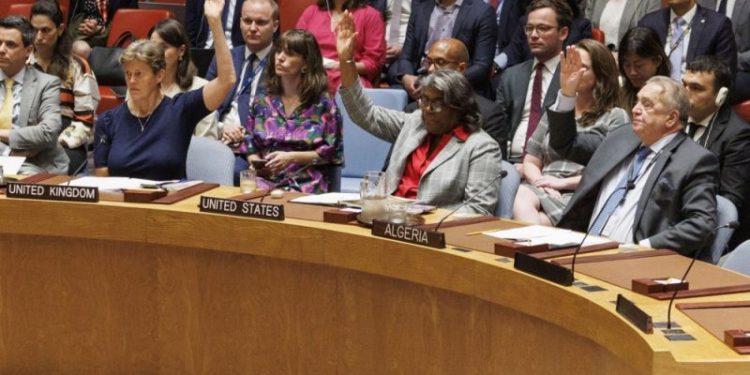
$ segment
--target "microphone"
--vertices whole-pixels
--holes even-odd
[[[583,238],[574,251],[573,256],[571,263],[571,273],[574,277],[575,271],[575,266],[577,257],[585,241],[590,234],[594,223],[596,223],[604,210],[604,209],[609,203],[609,202],[618,190],[624,189],[625,193],[621,200],[618,204],[621,204],[625,200],[628,191],[635,189],[635,181],[630,179],[629,179],[624,187],[619,187],[614,190],[605,201],[600,210],[592,222],[592,224],[587,230]]]
[[[475,193],[461,204],[446,215],[439,221],[434,230],[436,233],[445,220],[460,209],[464,207],[481,193],[496,182],[499,179],[506,177],[508,173],[506,170],[501,170],[501,172],[488,183],[477,192]]]
[[[727,223],[719,226],[710,231],[710,232],[705,238],[709,237],[716,232],[721,229],[726,228],[736,229],[740,224],[736,221],[731,221]],[[670,299],[668,307],[667,324],[667,329],[671,329],[671,309],[674,301],[680,289],[676,289],[672,295]],[[690,263],[681,279],[681,283],[684,283],[687,276],[697,258],[702,252],[703,249],[698,249],[695,253]]]
[[[81,172],[83,168],[87,165],[88,157],[88,151],[86,154],[86,158],[84,158],[83,162],[79,164],[79,165],[71,175],[71,179],[68,180],[66,184],[66,186],[69,186],[71,181],[72,181],[72,177],[74,177],[79,173]]]

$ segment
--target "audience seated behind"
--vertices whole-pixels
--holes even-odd
[[[373,82],[377,79],[384,64],[386,47],[385,40],[385,25],[381,13],[367,4],[367,0],[319,0],[316,5],[311,5],[303,12],[298,21],[296,27],[310,32],[317,40],[327,73],[329,93],[334,96],[340,83],[340,73],[336,48],[336,37],[334,29],[344,11],[348,11],[353,17],[357,33],[357,49],[353,56],[363,87],[373,87]],[[347,8],[343,8],[346,3]]]
[[[619,64],[619,70],[622,77],[621,102],[620,106],[629,113],[636,104],[636,96],[638,92],[650,78],[657,75],[664,76],[670,76],[670,62],[664,50],[664,46],[656,32],[651,28],[639,26],[628,30],[622,38],[620,42],[617,55]],[[589,152],[593,153],[593,149]]]
[[[659,36],[666,46],[665,50],[672,64],[671,77],[678,81],[684,72],[685,64],[702,55],[715,55],[729,66],[735,74],[737,63],[737,49],[731,22],[728,18],[713,11],[697,5],[695,0],[671,1],[668,7],[647,14],[639,21],[638,25],[652,28]],[[676,19],[679,15],[684,23],[682,34],[675,33]]]
[[[646,14],[657,10],[661,8],[661,4],[660,0],[627,0],[621,1],[599,0],[590,0],[586,1],[585,17],[590,20],[593,27],[598,28],[604,33],[605,37],[604,44],[614,50],[616,50],[620,40],[630,28],[637,26],[638,21]]]
[[[736,115],[726,99],[731,94],[730,89],[732,83],[730,68],[713,56],[700,56],[688,63],[683,78],[683,83],[689,94],[691,106],[687,132],[695,141],[715,154],[719,158],[720,176],[718,182],[718,194],[728,199],[738,210],[740,227],[735,232],[730,245],[733,247],[750,238],[750,216],[747,209],[750,198],[750,125]]]
[[[387,110],[373,105],[364,95],[357,76],[356,66],[350,61],[356,48],[354,23],[350,15],[344,14],[338,28],[338,46],[342,75],[341,96],[348,112],[355,123],[378,137],[395,143],[386,176],[388,193],[395,195],[446,208],[457,208],[463,204],[462,211],[489,214],[494,214],[497,202],[498,185],[491,182],[501,173],[500,161],[501,155],[498,144],[480,128],[480,115],[470,84],[464,75],[452,70],[441,70],[426,77],[420,95],[421,113],[407,114],[403,112]]]
[[[533,53],[530,51],[525,28],[527,23],[527,16],[522,17],[509,45],[504,48],[495,60],[501,62],[497,67],[503,70],[533,58]],[[573,17],[570,25],[568,29],[568,35],[564,42],[564,46],[573,45],[583,39],[589,39],[593,37],[591,22],[579,11],[575,0],[552,0],[566,3],[571,10]]]
[[[508,135],[508,160],[513,163],[517,163],[520,172],[520,163],[528,139],[533,133],[543,113],[543,109],[552,104],[556,98],[559,87],[559,55],[567,38],[573,14],[567,4],[556,0],[534,0],[528,7],[528,22],[525,27],[528,41],[533,58],[510,68],[503,73],[497,93],[496,102],[501,111],[501,128],[510,129]]]
[[[514,205],[514,219],[545,225],[556,225],[580,180],[585,165],[567,158],[567,153],[558,153],[551,143],[556,142],[564,145],[560,150],[571,150],[574,143],[586,143],[588,148],[596,148],[610,131],[628,123],[627,113],[618,106],[618,84],[616,63],[609,50],[602,44],[591,39],[584,39],[572,47],[567,47],[567,56],[561,52],[560,91],[556,102],[544,116],[528,142],[523,162],[523,177],[525,181],[519,188]],[[567,116],[574,115],[576,122],[559,115],[561,111]]]
[[[94,114],[99,102],[99,90],[96,80],[87,62],[79,57],[71,54],[71,41],[64,33],[64,21],[62,11],[54,0],[39,0],[31,8],[31,23],[36,33],[34,40],[34,52],[27,63],[42,71],[60,78],[60,112],[63,132],[58,136],[58,141],[63,147],[69,159],[68,174],[72,174],[81,170],[87,161],[87,147],[93,142],[93,130]]]
[[[266,160],[265,167],[259,170],[258,187],[269,190],[285,187],[308,193],[321,193],[329,191],[328,177],[332,166],[343,164],[343,148],[341,130],[342,119],[333,99],[327,92],[326,75],[320,50],[313,35],[303,30],[295,29],[284,32],[277,42],[275,52],[270,57],[265,93],[257,95],[254,101],[246,125],[246,134],[243,151],[252,165],[254,160]]]
[[[736,75],[732,92],[730,98],[730,103],[735,104],[746,100],[750,100],[750,2],[735,0],[733,8],[728,6],[731,2],[724,1],[724,9],[720,8],[723,1],[711,0],[699,0],[698,3],[702,6],[708,9],[715,10],[731,19],[734,32],[734,39],[737,45],[738,57]]]
[[[149,36],[150,40],[162,46],[165,54],[165,74],[161,84],[161,90],[163,94],[171,98],[177,94],[196,90],[206,85],[208,81],[195,75],[197,70],[192,61],[190,46],[186,32],[182,24],[174,19],[167,19],[156,24]],[[217,123],[213,114],[209,114],[196,125],[194,135],[218,139]]]
[[[210,36],[208,25],[203,11],[204,5],[204,0],[185,0],[185,29],[189,38],[190,45],[196,48],[214,48],[214,40]],[[235,0],[234,5],[234,9],[228,9],[232,4],[230,0],[225,0],[224,9],[225,14],[222,19],[224,29],[230,32],[231,37],[229,38],[230,48],[243,45],[244,41],[240,25],[241,23],[241,17],[244,0]],[[227,15],[232,14],[231,20]]]
[[[71,0],[71,7],[72,11],[68,25],[67,32],[70,38],[75,41],[73,47],[73,52],[78,55],[86,58],[92,46],[103,46],[107,45],[111,21],[113,20],[117,10],[125,8],[138,9],[138,0],[109,0],[105,2],[101,2],[96,0]],[[100,8],[102,4],[107,8],[105,10]]]
[[[60,100],[60,79],[25,65],[33,50],[34,30],[31,24],[27,19],[17,16],[9,16],[0,19],[0,45],[2,45],[4,58],[0,60],[0,79],[2,83],[2,102],[0,102],[0,155],[21,156],[26,158],[20,169],[19,174],[32,174],[46,172],[67,175],[69,160],[58,139],[61,129]]]
[[[388,77],[391,84],[401,84],[413,99],[419,98],[417,79],[421,69],[427,70],[424,64],[425,54],[435,41],[449,37],[461,40],[469,50],[470,62],[465,74],[478,94],[489,95],[490,86],[488,80],[496,45],[496,29],[495,14],[492,8],[481,0],[464,0],[458,8],[453,0],[441,0],[439,7],[434,0],[414,0],[401,56],[389,68]],[[445,25],[441,29],[433,25]]]
[[[235,167],[235,185],[239,185],[239,172],[248,169],[247,155],[240,151],[245,134],[245,124],[248,119],[250,106],[255,95],[265,90],[265,79],[269,56],[273,47],[274,34],[278,30],[279,20],[279,9],[277,3],[273,0],[244,0],[241,10],[240,26],[243,31],[244,45],[237,46],[232,49],[231,54],[235,74],[237,78],[236,83],[218,108],[215,115],[218,122],[219,139],[232,148],[236,156]],[[215,57],[209,68],[206,79],[210,80],[216,77],[217,66]]]
[[[400,57],[406,35],[409,19],[410,19],[412,0],[394,0],[390,1],[382,0],[369,0],[369,5],[381,12],[383,19],[386,19],[385,28],[386,54],[386,67]]]
[[[191,137],[195,127],[200,120],[219,106],[234,84],[235,79],[230,52],[224,39],[224,35],[221,25],[223,0],[205,0],[205,13],[215,39],[218,76],[200,89],[177,95],[173,98],[162,96],[160,85],[164,78],[166,66],[163,47],[149,40],[139,40],[130,45],[124,52],[121,58],[127,79],[129,97],[126,102],[102,115],[96,122],[95,141],[95,173],[100,176],[125,176],[159,180],[181,179],[186,177],[185,161]]]
[[[637,243],[646,247],[671,249],[688,257],[710,245],[711,230],[716,226],[716,196],[719,166],[717,158],[710,152],[690,140],[683,130],[689,112],[689,98],[684,86],[670,78],[657,76],[651,78],[639,92],[638,101],[632,112],[633,118],[632,126],[623,126],[611,131],[594,154],[585,169],[580,183],[569,203],[558,226],[583,232],[587,231],[624,243]],[[573,111],[568,111],[567,121],[574,121]],[[703,250],[701,259],[708,259],[711,253]]]

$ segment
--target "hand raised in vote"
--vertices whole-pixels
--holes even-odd
[[[340,61],[347,61],[352,60],[356,46],[356,38],[357,34],[352,16],[348,11],[345,11],[335,29],[337,38],[337,51]]]
[[[580,53],[576,47],[572,46],[567,46],[565,53],[561,52],[560,55],[560,88],[563,95],[570,97],[575,97],[578,90],[579,85],[582,76],[588,68],[584,66],[581,61]]]
[[[221,18],[224,7],[224,0],[205,0],[204,5],[204,13],[207,19],[212,20],[220,20]]]

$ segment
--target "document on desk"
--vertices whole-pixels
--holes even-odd
[[[512,229],[484,232],[483,234],[493,237],[513,241],[531,246],[542,244],[547,244],[552,248],[560,248],[576,246],[581,243],[585,234],[564,229],[539,225],[532,225]],[[598,245],[611,242],[613,241],[606,238],[594,236],[588,236],[583,246]]]
[[[4,175],[17,175],[20,168],[25,160],[25,157],[13,156],[0,156],[0,166],[2,166],[2,170]]]
[[[160,186],[173,181],[158,181],[124,177],[104,177],[86,176],[74,180],[70,180],[69,186],[78,186],[95,187],[102,191],[119,191],[125,189],[142,189],[144,185]],[[67,185],[67,182],[60,185]]]
[[[346,205],[342,202],[360,200],[360,193],[323,193],[325,194],[309,195],[300,196],[289,201],[295,203],[313,204],[322,205],[339,206]]]

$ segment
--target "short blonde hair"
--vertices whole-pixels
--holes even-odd
[[[129,45],[123,52],[119,60],[121,64],[134,61],[141,61],[150,66],[154,74],[158,73],[160,70],[165,69],[166,65],[164,52],[164,48],[159,44],[147,39],[140,39]]]

